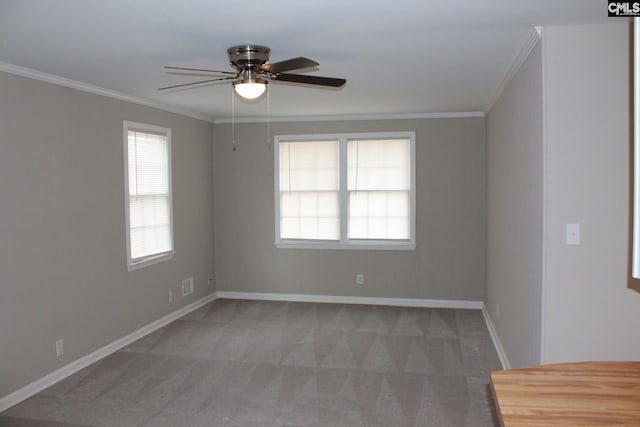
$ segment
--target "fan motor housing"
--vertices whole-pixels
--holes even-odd
[[[230,63],[238,69],[244,69],[248,68],[259,67],[269,61],[270,48],[264,46],[254,45],[240,45],[228,48],[227,52],[229,57]]]

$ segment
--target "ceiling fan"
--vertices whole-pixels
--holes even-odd
[[[317,62],[304,57],[298,57],[274,63],[269,63],[270,48],[257,45],[240,45],[228,48],[227,52],[229,57],[230,65],[235,68],[236,72],[168,66],[163,67],[169,72],[200,73],[213,77],[206,80],[164,87],[158,90],[167,90],[209,83],[231,81],[237,94],[247,99],[256,99],[264,92],[269,81],[280,81],[332,87],[341,87],[346,83],[346,79],[287,73],[289,71],[299,70],[319,66]]]

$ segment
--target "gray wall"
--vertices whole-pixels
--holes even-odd
[[[231,148],[231,125],[218,123],[214,129],[215,216],[217,289],[231,291],[352,296],[465,300],[482,301],[484,296],[485,206],[485,138],[484,118],[271,123],[272,135],[349,132],[416,131],[417,173],[417,247],[415,251],[304,250],[278,249],[274,247],[274,190],[273,151],[268,148],[266,123],[236,124],[235,131],[238,148],[234,153]],[[365,286],[356,286],[355,279],[357,272],[365,275]]]
[[[542,82],[541,43],[538,42],[487,116],[487,253],[486,306],[510,363],[514,368],[539,363],[540,347],[542,264]]]
[[[603,25],[543,27],[541,47],[536,47],[487,117],[488,173],[487,284],[486,304],[508,358],[513,366],[583,360],[637,360],[640,356],[640,329],[633,326],[640,323],[640,295],[626,287],[628,237],[629,157],[630,132],[629,121],[629,27],[625,22]],[[581,246],[565,245],[566,223],[581,223]]]
[[[545,173],[544,220],[545,226],[544,259],[542,363],[575,360],[618,359],[639,360],[640,355],[640,295],[626,287],[629,204],[629,95],[629,24],[616,22],[608,25],[545,27],[543,34],[543,56],[545,83]],[[564,245],[565,224],[575,222],[582,224],[582,244],[577,247]]]
[[[153,109],[0,72],[0,288],[0,397],[5,395],[212,292],[214,288],[207,285],[207,274],[213,273],[212,178],[212,124]],[[122,122],[126,119],[172,128],[173,179],[176,253],[173,260],[131,272],[127,272],[125,237]],[[194,275],[195,293],[186,298],[177,297],[180,279]],[[55,354],[55,340],[64,338],[65,354],[58,359]],[[168,304],[168,289],[174,290],[174,304]]]

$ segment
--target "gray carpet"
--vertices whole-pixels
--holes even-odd
[[[218,299],[75,374],[0,414],[0,426],[58,426],[285,427],[348,427],[497,426],[488,385],[489,372],[502,369],[480,310],[438,309],[332,304],[233,300]]]

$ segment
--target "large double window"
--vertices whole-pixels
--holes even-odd
[[[124,126],[125,152],[125,197],[127,228],[127,265],[130,270],[172,258],[173,244],[170,149],[171,137],[171,129],[125,121]]]
[[[371,249],[415,249],[415,134],[410,132],[375,134],[288,135],[275,137],[276,243],[277,247]]]

